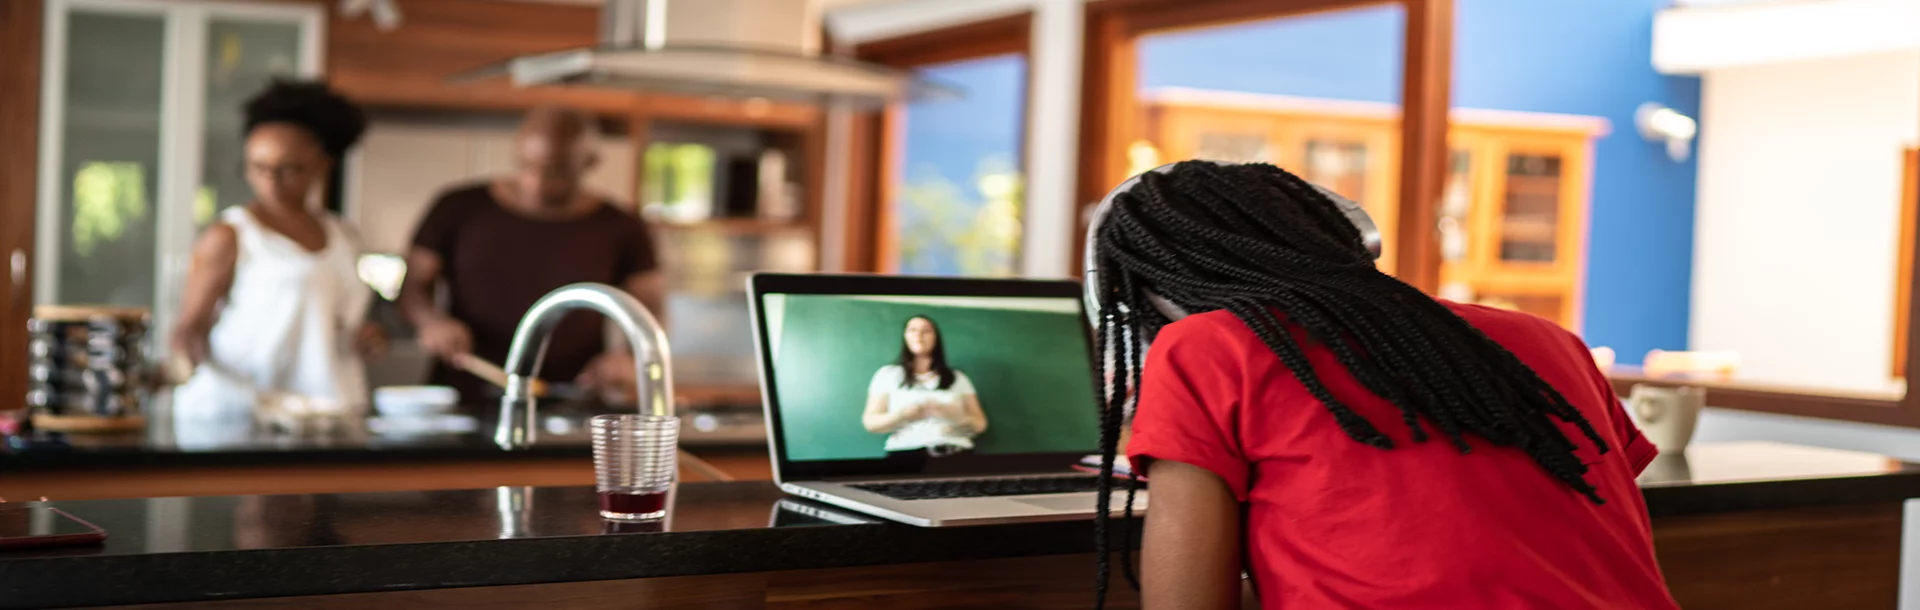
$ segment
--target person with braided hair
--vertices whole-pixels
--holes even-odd
[[[1188,161],[1150,171],[1110,194],[1090,235],[1088,289],[1108,382],[1103,421],[1103,472],[1113,473],[1116,453],[1126,452],[1133,475],[1153,479],[1138,582],[1146,608],[1238,608],[1244,572],[1267,608],[1676,608],[1655,560],[1647,510],[1634,479],[1656,453],[1633,425],[1579,338],[1547,321],[1521,313],[1437,300],[1377,270],[1359,207],[1272,165]],[[1108,489],[1097,517],[1101,550],[1099,604],[1106,600]],[[1131,436],[1124,450],[1117,445],[1131,406]],[[1121,568],[1131,582],[1137,577],[1124,553]],[[1129,516],[1134,480],[1124,479]]]

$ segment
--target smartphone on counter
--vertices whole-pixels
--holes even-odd
[[[37,504],[0,504],[0,551],[15,549],[101,544],[107,536],[105,530],[93,524],[54,507]]]

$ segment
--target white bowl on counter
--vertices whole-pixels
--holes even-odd
[[[376,435],[388,438],[406,438],[475,433],[478,429],[478,423],[473,417],[456,414],[397,417],[375,417],[367,420],[369,431]]]
[[[441,415],[453,410],[458,403],[458,394],[453,388],[444,386],[389,386],[375,389],[373,393],[374,406],[381,417],[392,418],[423,417]]]

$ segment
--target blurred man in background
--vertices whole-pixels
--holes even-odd
[[[598,135],[594,117],[576,109],[553,107],[532,110],[515,136],[514,173],[485,183],[452,187],[437,198],[417,229],[407,259],[408,271],[399,304],[417,329],[422,347],[441,358],[434,366],[431,383],[452,386],[461,391],[463,403],[476,404],[499,394],[497,388],[462,369],[463,362],[473,358],[494,364],[503,363],[518,321],[538,299],[553,290],[576,282],[595,282],[621,287],[641,301],[655,316],[664,319],[665,286],[649,231],[638,217],[583,189],[583,177],[598,161],[593,147]],[[569,315],[552,333],[539,376],[551,382],[573,382],[590,389],[617,389],[632,384],[632,358],[624,349],[609,350],[603,320],[596,315]],[[436,291],[445,284],[445,309],[436,304]]]

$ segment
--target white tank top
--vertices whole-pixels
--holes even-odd
[[[219,218],[236,232],[238,248],[232,285],[210,333],[210,359],[214,369],[202,365],[175,393],[172,407],[177,418],[250,418],[259,391],[275,391],[331,400],[363,411],[368,399],[364,365],[353,346],[354,333],[364,321],[373,291],[357,278],[357,260],[361,250],[356,236],[331,215],[319,216],[328,242],[318,253],[261,224],[244,206],[224,209]]]

